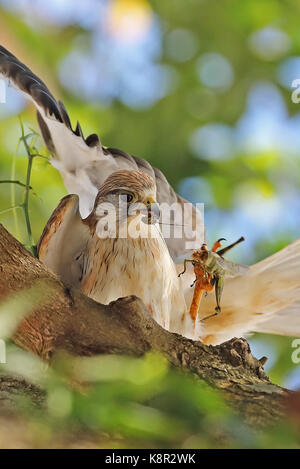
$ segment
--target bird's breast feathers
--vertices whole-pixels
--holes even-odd
[[[120,297],[135,295],[141,298],[154,318],[164,327],[169,328],[170,324],[170,315],[175,313],[175,307],[181,315],[185,310],[185,304],[184,297],[181,291],[175,267],[163,238],[116,238],[100,239],[94,236],[87,247],[88,253],[85,258],[82,281],[82,288],[83,292],[97,301],[106,304]]]

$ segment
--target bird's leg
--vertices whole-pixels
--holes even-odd
[[[194,263],[195,261],[191,259],[184,259],[184,270],[180,273],[178,274],[178,278],[179,277],[185,273],[186,271],[186,264],[190,262],[190,263]]]
[[[224,285],[224,281],[223,277],[219,277],[215,276],[213,279],[213,284],[215,285],[215,289],[216,301],[217,305],[215,309],[215,313],[213,313],[201,319],[201,321],[204,321],[208,319],[216,316],[221,313],[221,309],[220,304],[221,297]]]

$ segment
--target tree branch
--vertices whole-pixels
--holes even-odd
[[[265,373],[261,362],[252,356],[248,343],[243,339],[234,339],[219,346],[207,346],[162,329],[150,316],[142,301],[135,297],[122,298],[106,306],[91,300],[79,291],[67,287],[40,262],[36,259],[0,225],[0,270],[1,274],[0,295],[1,303],[15,293],[23,291],[22,295],[31,295],[27,288],[39,281],[46,281],[46,298],[27,316],[20,323],[13,337],[14,342],[23,349],[31,351],[46,360],[50,360],[53,354],[59,350],[64,350],[74,355],[121,354],[139,356],[150,350],[161,352],[175,367],[193,373],[221,391],[230,404],[242,414],[248,423],[258,426],[264,426],[283,416],[285,399],[289,392],[271,383]]]

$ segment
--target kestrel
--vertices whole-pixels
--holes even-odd
[[[193,291],[190,286],[194,278],[193,267],[188,268],[187,273],[179,279],[177,275],[183,270],[182,263],[175,263],[174,259],[187,257],[186,236],[162,238],[156,203],[187,205],[190,209],[190,215],[183,221],[192,227],[200,215],[196,208],[176,194],[162,173],[143,160],[117,149],[103,147],[96,133],[84,138],[79,122],[73,130],[66,108],[61,102],[57,102],[43,82],[6,49],[0,46],[0,74],[30,99],[36,105],[38,122],[47,147],[53,156],[52,163],[59,171],[70,194],[63,199],[48,221],[38,246],[40,260],[44,262],[68,284],[81,288],[87,295],[102,303],[107,303],[122,296],[134,294],[141,298],[152,315],[163,327],[190,337],[203,340],[206,344],[216,344],[251,331],[261,331],[296,336],[300,336],[300,239],[274,255],[251,267],[250,274],[227,279],[222,298],[222,313],[205,321],[192,321],[188,312],[192,301]],[[103,236],[105,230],[101,223],[106,215],[102,208],[109,205],[117,214],[116,236]],[[119,236],[121,230],[130,223],[139,224],[143,231],[150,229],[156,236],[145,237],[141,236]],[[213,293],[209,293],[201,302],[199,314],[200,319],[211,315],[215,308]],[[120,199],[126,202],[126,218],[120,213]],[[134,211],[135,204],[141,204],[145,209]]]
[[[79,199],[77,195],[66,196],[61,202],[46,225],[38,246],[38,257],[63,279],[65,283],[77,286],[87,295],[97,301],[106,304],[120,297],[135,295],[141,298],[156,321],[166,328],[178,332],[182,331],[183,325],[181,319],[186,310],[184,294],[179,282],[175,266],[159,228],[159,210],[156,201],[156,186],[151,176],[139,171],[122,170],[112,173],[106,180],[99,190],[91,214],[83,220],[79,212]],[[117,215],[117,230],[113,237],[105,236],[104,228],[101,234],[101,221],[108,217],[105,211],[108,203],[117,210],[112,213]],[[146,236],[121,237],[119,232],[132,223]],[[126,209],[124,217],[119,209],[120,199],[125,201]],[[144,232],[151,224],[154,229],[153,237]],[[184,318],[185,332],[188,335],[189,317]],[[173,315],[172,311],[177,311],[182,314]]]

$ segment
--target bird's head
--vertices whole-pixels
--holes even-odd
[[[139,222],[145,225],[151,225],[158,222],[160,215],[159,207],[156,201],[156,187],[153,179],[144,172],[123,170],[112,173],[106,180],[100,188],[96,198],[93,213],[97,221],[103,220],[103,218],[110,219],[113,224],[114,217],[118,226],[126,224],[126,226],[133,222],[136,224]]]

